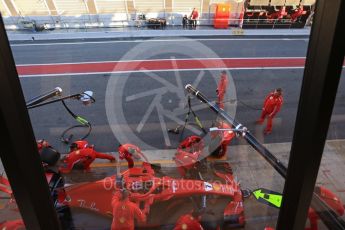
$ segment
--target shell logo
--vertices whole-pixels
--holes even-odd
[[[214,183],[213,188],[215,191],[220,191],[221,187],[219,184],[215,184]]]

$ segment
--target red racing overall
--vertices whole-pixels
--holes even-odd
[[[146,221],[146,217],[140,209],[136,204],[130,201],[128,197],[121,199],[122,196],[120,192],[116,192],[113,197],[112,199],[113,215],[113,219],[111,227],[111,230],[134,230],[135,226],[134,223],[134,219],[136,219],[141,222],[145,222]]]
[[[86,148],[82,149],[79,149],[71,152],[67,155],[63,161],[65,165],[62,167],[60,167],[60,171],[63,173],[69,173],[77,163],[82,165],[83,169],[85,170],[89,170],[90,168],[90,164],[97,158],[102,159],[106,159],[111,161],[115,161],[114,157],[108,154],[100,153],[96,151],[92,148]]]
[[[43,140],[38,140],[36,141],[38,150],[39,152],[44,148],[51,147],[50,145],[46,140],[42,139]]]
[[[269,15],[267,15],[267,18],[271,20],[276,19],[283,19],[283,17],[287,15],[286,8],[285,6],[282,6],[280,10]]]
[[[222,72],[220,78],[216,92],[217,92],[218,101],[217,101],[219,108],[224,109],[224,96],[225,96],[228,85],[228,81],[227,76],[225,72]]]
[[[174,228],[174,230],[203,230],[203,228],[198,219],[194,217],[190,214],[187,214],[183,215],[178,219]]]
[[[199,15],[198,11],[194,8],[190,16],[191,21],[192,23],[192,27],[193,27],[195,28],[197,24],[197,20],[199,16]]]
[[[294,22],[301,16],[307,12],[303,10],[303,5],[299,5],[301,6],[299,8],[295,10],[295,12],[291,14],[291,20]]]
[[[196,9],[192,11],[194,12],[191,13],[191,19],[194,20],[198,19],[199,15],[197,10]]]
[[[122,144],[124,145],[120,145],[118,149],[119,155],[119,157],[121,160],[126,159],[126,160],[128,163],[128,168],[133,168],[134,166],[134,162],[132,157],[135,157],[136,159],[140,159],[139,153],[140,154],[142,153],[140,148],[132,144]]]
[[[275,116],[280,110],[283,103],[283,98],[281,94],[277,94],[277,92],[271,92],[266,98],[264,102],[262,113],[260,118],[257,122],[257,123],[262,124],[267,116],[268,117],[267,122],[267,128],[266,126],[265,133],[267,134],[271,133],[272,129],[273,118],[275,117]]]
[[[220,131],[214,132],[211,134],[211,138],[215,140],[217,136],[221,138],[221,142],[219,143],[220,147],[219,152],[213,155],[219,158],[223,157],[226,153],[227,155],[227,150],[228,146],[232,140],[235,136],[235,134],[234,132],[230,130],[225,130],[227,131]],[[216,125],[220,129],[229,129],[233,127],[225,122],[220,122]]]

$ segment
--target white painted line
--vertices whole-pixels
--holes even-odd
[[[23,64],[15,65],[19,67],[30,66],[41,66],[62,65],[82,64],[86,64],[113,63],[130,62],[139,62],[160,61],[178,61],[199,60],[221,60],[219,61],[226,60],[239,60],[258,59],[262,59],[260,60],[267,59],[305,59],[305,57],[242,57],[234,58],[236,57],[233,57],[229,58],[185,58],[177,59],[173,58],[165,59],[151,59],[139,60],[141,59],[136,60],[136,59],[132,60],[128,60],[110,61],[99,61],[81,62],[61,63],[56,63],[36,64]]]
[[[185,69],[174,69],[154,70],[136,70],[126,71],[106,72],[97,72],[77,73],[73,73],[53,74],[49,74],[29,75],[19,75],[20,78],[28,78],[39,77],[60,76],[71,76],[92,75],[113,74],[135,73],[156,72],[164,72],[185,71],[191,71],[212,70],[222,70],[226,69],[231,70],[268,70],[273,69],[271,70],[282,69],[304,69],[304,67],[297,66],[295,67],[256,67],[236,68],[223,68],[225,67],[219,68],[205,68]]]
[[[74,42],[61,42],[53,43],[55,42],[47,43],[37,43],[29,44],[31,43],[19,44],[10,44],[12,48],[13,47],[34,46],[42,46],[63,45],[75,45],[96,44],[102,44],[123,43],[131,43],[152,42],[161,42],[182,41],[186,42],[201,41],[309,41],[309,39],[301,38],[216,38],[186,39],[180,39],[176,38],[178,39],[146,39],[128,40],[106,41],[96,41]]]

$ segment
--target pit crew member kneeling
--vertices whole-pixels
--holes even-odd
[[[67,173],[71,172],[73,168],[81,169],[84,170],[89,171],[91,163],[97,158],[100,159],[106,159],[112,162],[116,161],[115,157],[112,156],[108,154],[98,152],[94,150],[94,146],[93,145],[89,145],[87,141],[75,141],[77,142],[72,143],[70,147],[70,153],[65,157],[64,157],[62,165],[60,167],[60,171],[63,173]]]

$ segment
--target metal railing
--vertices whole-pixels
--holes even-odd
[[[74,29],[72,30],[80,29],[86,31],[94,29],[107,28],[117,28],[122,29],[130,27],[141,29],[148,27],[147,20],[132,19],[130,20],[101,20],[79,19],[77,20],[70,20],[55,22],[54,21],[50,22],[47,20],[26,20],[28,21],[19,20],[16,22],[12,21],[12,22],[6,24],[6,29],[9,30],[31,30],[35,31],[35,26],[30,27],[26,26],[32,22],[37,26],[44,27],[43,31],[44,30],[48,30],[61,29],[65,30]],[[223,20],[228,21],[229,27],[250,28],[268,28],[272,29],[279,28],[297,28],[293,26],[304,27],[305,22],[299,20],[293,21],[290,19],[225,19]],[[177,28],[182,26],[182,17],[180,18],[175,17],[172,19],[166,19],[166,24],[168,27]],[[200,27],[207,26],[213,26],[214,19],[208,18],[206,19],[198,19],[196,24]],[[160,29],[159,27],[156,29]]]

